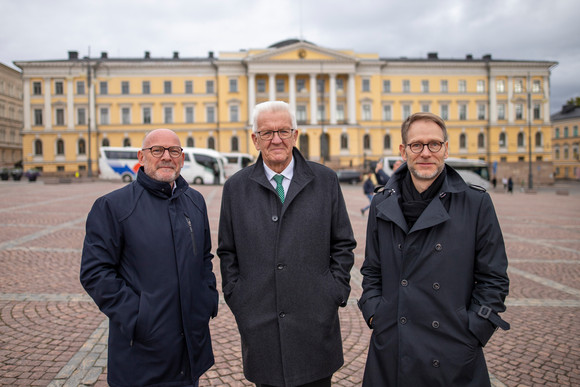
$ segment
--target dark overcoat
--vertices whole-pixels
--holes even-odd
[[[96,200],[87,218],[80,276],[81,283],[103,313],[109,317],[109,330],[108,381],[111,386],[191,386],[214,362],[208,320],[217,314],[218,296],[215,277],[212,271],[211,239],[205,202],[200,193],[189,187],[181,176],[176,182],[177,187],[173,195],[169,184],[158,182],[150,178],[141,170],[136,181]]]
[[[363,275],[363,292],[359,304],[366,322],[372,317],[372,333],[363,384],[369,386],[490,386],[490,381],[482,349],[496,328],[486,317],[486,310],[478,315],[482,304],[488,307],[496,314],[505,310],[504,300],[508,293],[507,260],[502,234],[490,196],[481,189],[470,188],[451,167],[446,166],[447,175],[440,192],[430,203],[410,230],[401,209],[399,185],[408,170],[405,163],[391,178],[385,190],[374,196],[369,214],[365,258],[361,271]]]
[[[339,306],[345,306],[350,292],[350,270],[354,262],[353,251],[356,244],[336,173],[325,166],[305,160],[298,150],[294,147],[295,170],[283,205],[266,177],[261,154],[255,164],[240,171],[228,179],[224,185],[219,230],[218,254],[220,262],[224,296],[236,319],[241,336],[244,375],[252,382],[280,386],[295,386],[330,376],[344,364],[338,313]]]

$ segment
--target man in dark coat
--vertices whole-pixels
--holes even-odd
[[[505,310],[504,300],[508,293],[507,260],[502,234],[491,199],[483,189],[469,187],[453,169],[443,163],[448,154],[447,132],[444,121],[431,113],[416,113],[403,122],[401,154],[406,162],[393,175],[384,190],[376,194],[369,213],[365,257],[361,272],[363,276],[363,293],[359,301],[359,306],[368,325],[373,329],[363,381],[363,386],[490,386],[490,381],[482,349],[497,328],[509,329],[509,325],[497,315]]]
[[[217,254],[220,260],[224,296],[236,319],[241,336],[243,363],[245,377],[259,386],[330,386],[332,374],[343,365],[343,356],[338,307],[346,305],[350,291],[350,270],[354,262],[353,251],[356,244],[336,173],[323,165],[306,161],[295,147],[297,133],[295,116],[286,102],[272,101],[257,105],[254,110],[252,139],[260,155],[256,163],[240,171],[228,179],[224,185],[220,218]]]
[[[184,159],[178,136],[168,129],[157,129],[148,134],[138,155],[141,166],[136,181],[96,200],[87,218],[80,277],[81,283],[103,313],[109,317],[108,367],[108,381],[111,386],[197,386],[199,377],[214,364],[208,321],[217,314],[218,296],[215,277],[212,271],[211,237],[205,202],[200,193],[192,189],[180,175]]]

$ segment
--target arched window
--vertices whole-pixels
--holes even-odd
[[[461,133],[459,139],[459,145],[460,149],[466,149],[466,135],[465,133]]]
[[[386,134],[384,137],[383,142],[383,148],[386,150],[390,150],[391,148],[391,138],[390,134]]]
[[[34,143],[34,154],[37,156],[42,156],[43,152],[43,147],[42,142],[40,139],[36,139]]]
[[[478,148],[482,149],[485,148],[485,137],[483,133],[479,133],[478,136]]]
[[[108,138],[103,138],[102,142],[102,146],[106,147],[110,146],[110,142]]]
[[[62,139],[58,139],[56,143],[56,154],[59,155],[64,155],[65,151],[64,150],[64,142]]]
[[[542,147],[543,145],[543,141],[542,132],[536,132],[535,137],[535,141],[536,147]]]
[[[507,147],[507,143],[506,134],[505,132],[501,132],[499,136],[499,147],[501,148],[505,148]]]
[[[78,140],[78,154],[81,155],[85,155],[86,153],[86,147],[85,140],[81,138],[81,139]]]
[[[208,149],[214,149],[215,151],[215,138],[212,136],[210,136],[207,141],[208,147]]]
[[[232,136],[231,139],[231,150],[232,152],[236,152],[239,151],[239,140],[237,136]]]
[[[523,132],[519,132],[517,138],[517,146],[520,147],[524,147],[525,145],[525,137]]]
[[[554,146],[554,151],[555,159],[558,160],[560,159],[560,149],[557,145],[555,148]]]
[[[131,142],[130,138],[124,138],[123,141],[123,147],[131,147]]]
[[[194,147],[195,145],[194,146],[194,141],[193,136],[192,138],[191,136],[187,138],[186,143],[186,147]]]
[[[563,150],[563,158],[564,160],[568,160],[569,158],[569,149],[568,145],[564,145]]]
[[[340,140],[341,146],[341,150],[347,150],[348,148],[348,136],[346,133],[342,133],[341,136]]]
[[[365,134],[363,137],[363,148],[366,150],[370,150],[371,148],[371,139],[369,134]]]

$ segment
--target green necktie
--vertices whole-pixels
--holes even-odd
[[[282,175],[278,174],[273,177],[277,184],[276,186],[276,190],[280,199],[283,204],[284,202],[285,197],[284,193],[284,189],[282,183],[282,182],[284,178]]]

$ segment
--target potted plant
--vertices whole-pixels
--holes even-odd
[[[0,179],[4,181],[8,180],[10,176],[9,170],[6,168],[2,168],[2,170],[0,170]]]
[[[13,180],[17,181],[21,180],[23,173],[23,172],[21,168],[14,168],[11,173]]]
[[[36,181],[37,178],[40,174],[41,173],[37,170],[33,168],[29,170],[25,173],[25,174],[29,181]]]

